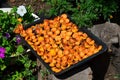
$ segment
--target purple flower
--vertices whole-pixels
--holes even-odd
[[[18,36],[16,36],[16,41],[18,45],[21,41],[21,38]]]
[[[8,39],[9,37],[10,39],[10,34],[6,32],[4,36]]]
[[[0,58],[2,58],[2,60],[5,56],[5,52],[6,52],[5,48],[1,47],[0,48]]]

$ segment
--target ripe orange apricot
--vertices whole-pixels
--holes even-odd
[[[61,69],[54,67],[50,68],[55,72],[57,73],[61,71]]]
[[[58,57],[60,57],[60,58],[64,56],[64,54],[62,50],[60,48],[58,51]]]
[[[79,56],[80,54],[80,57],[84,57],[85,55],[85,53],[84,52],[80,52]]]
[[[56,53],[55,49],[51,49],[49,53],[51,56],[55,56],[56,54]]]
[[[67,18],[67,15],[66,14],[62,14],[61,17],[65,19]]]

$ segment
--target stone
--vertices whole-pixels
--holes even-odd
[[[119,25],[114,23],[106,22],[106,23],[94,25],[92,28],[90,28],[88,29],[92,31],[91,32],[99,38],[105,43],[107,43],[105,44],[109,47],[107,48],[110,49],[112,44],[117,43],[119,43],[119,47],[120,45],[120,26]]]
[[[53,78],[52,76],[53,80],[92,80],[92,73],[90,68],[88,66],[88,68],[80,72],[78,72],[78,73],[71,76],[65,79],[59,79],[57,78],[53,75],[52,74]]]

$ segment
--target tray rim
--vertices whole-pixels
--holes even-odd
[[[102,49],[98,52],[93,55],[89,56],[89,57],[84,59],[81,61],[80,61],[77,63],[73,65],[72,65],[69,67],[57,73],[55,73],[55,72],[51,70],[50,65],[49,67],[48,63],[45,63],[43,59],[38,55],[36,51],[33,50],[33,49],[27,42],[19,33],[18,36],[20,36],[22,40],[25,44],[32,52],[42,63],[52,74],[56,75],[60,75],[70,70],[72,70],[72,69],[85,63],[97,56],[103,53],[107,50],[107,47],[105,43],[91,32],[91,31],[85,28],[79,28],[79,30],[84,32],[87,33],[88,36],[94,40],[95,40],[96,44],[101,45],[102,45]],[[33,25],[38,24],[42,22],[43,22],[44,19],[39,19],[41,20],[38,20],[29,24],[24,26],[24,29],[28,29],[27,28],[32,26]]]

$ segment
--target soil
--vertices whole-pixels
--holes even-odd
[[[8,0],[8,4],[11,6],[18,6],[22,5],[26,6],[31,5],[31,6],[35,13],[39,12],[40,9],[45,8],[45,9],[49,8],[44,1],[40,0]]]
[[[4,0],[6,1],[8,5],[7,6],[9,5],[11,7],[16,6],[23,5],[27,6],[25,5],[31,5],[31,6],[33,9],[35,13],[39,12],[39,10],[43,8],[48,9],[49,7],[50,6],[46,5],[46,3],[41,0]],[[109,66],[107,74],[106,72],[106,76],[105,80],[119,80],[115,78],[115,75],[119,73],[118,72],[114,66],[112,65],[113,63],[112,59],[114,58],[112,56],[111,63]],[[113,21],[115,21],[114,19]],[[5,6],[6,6],[6,5],[5,4]],[[119,61],[120,61],[120,60],[119,59]],[[120,70],[119,69],[119,71],[120,71]]]

